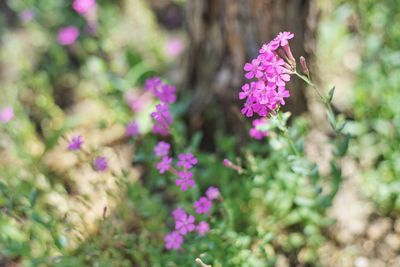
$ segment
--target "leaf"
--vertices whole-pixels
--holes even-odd
[[[35,206],[37,197],[37,190],[35,189],[33,189],[30,194],[29,199],[30,204],[32,208]]]
[[[329,90],[328,94],[328,98],[327,99],[329,103],[332,101],[334,94],[335,90],[335,86],[334,86]]]
[[[345,155],[348,149],[350,139],[350,135],[347,134],[340,140],[337,146],[336,151],[337,156],[341,157]]]
[[[327,113],[328,120],[332,128],[336,130],[336,119],[334,114],[332,110],[330,108],[329,110],[328,108]]]

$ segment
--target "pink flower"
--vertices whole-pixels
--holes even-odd
[[[150,91],[156,94],[159,88],[160,85],[161,87],[162,82],[160,78],[161,77],[155,76],[150,78],[145,81],[144,89],[147,91]]]
[[[82,136],[78,135],[79,136],[72,137],[72,138],[69,143],[68,148],[70,151],[74,151],[79,150],[84,142]]]
[[[285,105],[285,101],[284,98],[288,98],[290,95],[289,91],[284,88],[286,87],[278,87],[278,90],[276,94],[276,98],[277,102],[278,102],[282,105]]]
[[[275,37],[275,41],[277,41],[280,45],[280,46],[284,47],[282,46],[288,45],[288,40],[292,39],[294,36],[294,34],[290,32],[280,32],[276,38]]]
[[[28,22],[33,20],[36,14],[35,13],[32,9],[26,9],[22,11],[19,15],[20,19],[24,22]]]
[[[180,39],[176,38],[170,38],[172,39],[168,40],[166,46],[165,51],[168,56],[175,57],[179,55],[183,50],[184,49],[184,45],[182,41]]]
[[[6,123],[12,120],[14,116],[14,111],[12,107],[5,107],[1,109],[0,110],[0,122],[5,123]]]
[[[138,112],[142,110],[150,104],[152,100],[152,94],[149,92],[144,92],[140,93],[136,91],[128,91],[124,96],[127,103],[133,112]]]
[[[129,123],[126,127],[125,132],[126,136],[130,137],[137,136],[139,133],[139,127],[137,123],[133,121]]]
[[[152,129],[154,133],[159,134],[165,136],[169,134],[169,128],[172,123],[173,119],[167,104],[160,104],[156,105],[156,111],[152,113],[151,114],[151,115],[155,122],[154,121],[153,129]]]
[[[173,85],[163,84],[160,89],[159,91],[156,91],[155,96],[160,99],[161,102],[166,103],[174,103],[176,100],[176,89]]]
[[[169,170],[170,167],[172,163],[172,158],[166,156],[164,157],[163,157],[161,161],[158,163],[157,164],[156,168],[158,169],[160,174],[164,173]]]
[[[244,70],[248,72],[244,75],[247,79],[251,79],[254,77],[259,78],[263,76],[263,74],[260,70],[259,68],[260,66],[260,62],[258,59],[254,59],[250,62],[252,63],[246,63],[244,66]]]
[[[73,26],[68,26],[60,29],[58,33],[58,37],[57,39],[59,44],[64,45],[72,45],[77,39],[79,35],[79,30],[77,27]]]
[[[105,172],[108,168],[108,163],[106,158],[102,156],[98,156],[98,157],[94,159],[93,164],[94,167],[96,171],[103,172]]]
[[[208,199],[211,200],[217,199],[220,195],[220,192],[218,188],[212,186],[210,187],[206,190],[206,193],[205,193]],[[226,158],[224,161],[224,163],[226,159],[227,160]],[[226,164],[225,166],[227,166]]]
[[[232,164],[233,163],[229,160],[225,158],[223,161],[223,165],[227,167],[230,167]]]
[[[163,157],[168,155],[170,148],[170,144],[166,142],[162,141],[161,141],[157,143],[157,144],[154,148],[154,153],[159,157]]]
[[[178,250],[181,246],[183,242],[183,236],[176,231],[173,231],[165,236],[164,238],[166,250]]]
[[[192,232],[195,228],[195,223],[194,225],[195,220],[194,216],[185,214],[186,215],[182,215],[175,223],[175,228],[180,234],[184,235],[188,233],[188,232]]]
[[[197,224],[199,225],[197,225],[195,230],[199,233],[200,236],[204,236],[208,231],[209,233],[210,228],[208,223],[204,221],[202,221]]]
[[[267,120],[264,118],[260,118],[262,119],[257,119],[252,122],[253,128],[250,129],[249,133],[250,137],[251,137],[257,140],[260,140],[269,135],[267,131],[263,131],[258,129],[259,126],[265,124]]]
[[[177,162],[177,166],[180,167],[182,167],[188,169],[192,168],[193,166],[197,164],[197,159],[192,153],[189,153],[185,154],[179,154],[178,157],[179,161]]]
[[[193,177],[193,174],[190,172],[178,172],[178,174],[179,178],[176,181],[176,185],[179,186],[180,186],[182,191],[186,191],[188,188],[189,187],[194,187],[195,183],[192,177]]]
[[[95,8],[96,4],[96,0],[74,0],[72,6],[75,11],[80,14],[85,14],[94,8]]]
[[[186,215],[186,212],[181,208],[177,208],[172,212],[172,216],[176,222],[176,220],[180,220],[180,218]]]
[[[200,214],[204,214],[208,212],[212,206],[212,202],[207,198],[206,197],[202,197],[197,201],[195,202],[194,206],[196,210],[196,213]]]

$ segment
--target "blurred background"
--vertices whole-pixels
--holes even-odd
[[[0,266],[195,266],[194,261],[200,254],[214,266],[400,266],[400,49],[400,0],[301,1],[235,0],[97,0],[89,11],[73,7],[72,0],[0,0]],[[256,56],[260,47],[283,30],[296,33],[290,45],[296,58],[305,57],[315,81],[325,92],[335,85],[334,112],[343,114],[349,122],[346,129],[352,136],[348,155],[342,160],[343,182],[331,206],[311,223],[305,219],[298,225],[279,227],[285,219],[278,209],[275,213],[256,208],[258,202],[255,191],[241,192],[254,187],[245,179],[233,179],[234,174],[220,166],[224,157],[236,158],[257,150],[259,145],[248,139],[249,121],[241,115],[238,93],[243,82],[243,65]],[[200,174],[214,179],[204,181],[204,186],[215,182],[221,188],[231,225],[215,224],[215,230],[208,241],[181,253],[164,251],[163,236],[168,230],[164,224],[171,210],[173,195],[148,163],[156,138],[151,137],[151,114],[155,102],[143,89],[145,79],[158,75],[177,87],[178,99],[172,113],[178,118],[175,135],[182,144],[196,147],[199,160],[205,162]],[[285,109],[293,114],[291,124],[306,131],[305,152],[309,160],[318,164],[323,175],[329,167],[329,141],[332,136],[323,108],[313,92],[297,79],[290,81],[291,97]],[[86,149],[109,158],[110,173],[97,174],[83,159],[87,156],[67,151],[68,140],[77,133],[84,137]],[[142,138],[126,138],[125,127],[132,119],[138,123]],[[274,222],[266,231],[259,221]],[[266,234],[273,232],[271,239]]]

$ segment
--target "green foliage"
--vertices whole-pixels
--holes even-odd
[[[354,107],[355,116],[357,120],[353,125],[354,133],[358,136],[354,150],[355,155],[364,164],[365,190],[368,196],[372,198],[383,213],[398,213],[400,209],[400,170],[398,166],[399,155],[398,151],[400,140],[399,130],[400,110],[399,102],[400,78],[397,74],[400,69],[399,56],[400,30],[400,23],[398,17],[400,10],[399,2],[394,0],[380,2],[372,1],[354,1],[354,9],[358,16],[362,43],[362,64],[358,74],[358,79],[355,90],[356,96]]]

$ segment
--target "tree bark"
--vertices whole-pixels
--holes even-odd
[[[241,104],[238,98],[238,93],[244,81],[243,64],[256,56],[261,45],[275,37],[281,31],[290,31],[295,33],[295,37],[291,42],[292,51],[297,58],[302,55],[309,59],[313,51],[317,18],[317,12],[313,0],[195,0],[187,2],[185,14],[189,39],[189,47],[186,59],[184,88],[192,90],[193,96],[187,117],[192,131],[201,130],[212,137],[216,128],[222,125],[226,130],[238,133],[243,133],[243,119],[240,113]],[[288,108],[293,114],[301,114],[307,110],[307,103],[301,82],[293,78],[288,87],[291,93]]]

